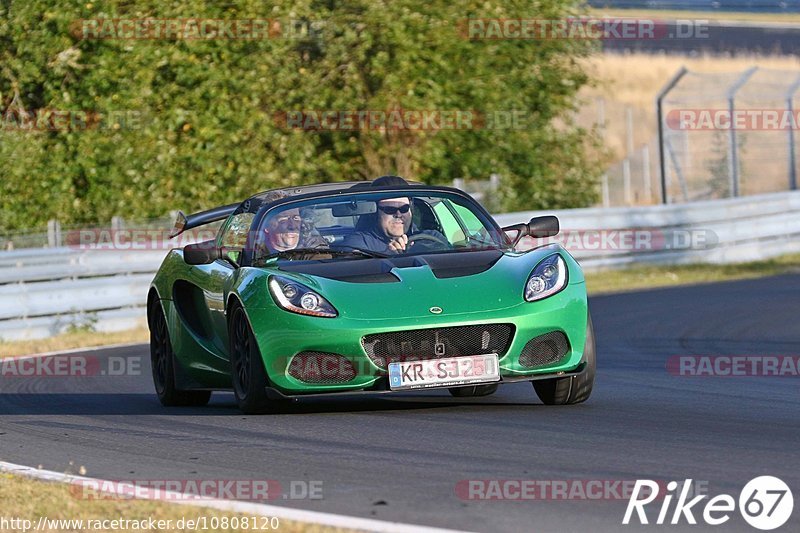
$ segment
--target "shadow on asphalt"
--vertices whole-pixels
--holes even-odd
[[[0,415],[134,415],[175,416],[247,416],[240,412],[231,394],[222,393],[214,396],[207,407],[163,407],[153,394],[63,394],[15,393],[11,394],[0,394]],[[515,406],[520,407],[542,407],[539,403],[494,401],[489,398],[459,399],[446,396],[417,396],[378,398],[306,399],[280,405],[274,413],[262,416],[337,413],[376,412],[391,411],[412,411],[426,409],[452,409],[460,407],[490,408]]]

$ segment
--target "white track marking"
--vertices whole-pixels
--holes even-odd
[[[191,495],[183,495],[175,492],[161,491],[167,497],[163,499],[151,498],[147,499],[183,505],[211,508],[223,511],[273,517],[334,527],[376,532],[397,533],[453,533],[458,530],[451,530],[394,522],[348,516],[322,512],[294,509],[273,505],[230,500],[208,499],[190,499]],[[96,483],[101,488],[103,483],[114,483],[109,481],[39,469],[7,462],[0,461],[0,471],[51,482],[67,483],[84,482]]]
[[[23,360],[49,356],[72,354],[78,354],[88,352],[93,352],[103,350],[139,346],[147,346],[148,342],[133,342],[129,343],[123,343],[99,346],[84,348],[77,348],[32,354],[17,356],[9,356],[4,358],[0,357],[0,360],[5,359]]]

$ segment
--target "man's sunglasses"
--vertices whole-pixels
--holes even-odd
[[[406,204],[400,207],[390,206],[378,206],[378,209],[382,212],[388,215],[394,215],[398,213],[398,212],[404,214],[409,212],[411,208],[410,204]]]

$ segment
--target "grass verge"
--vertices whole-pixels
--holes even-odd
[[[800,254],[791,254],[772,259],[752,262],[723,265],[697,264],[674,266],[656,266],[638,267],[615,271],[591,272],[586,274],[587,288],[590,296],[601,294],[624,292],[640,289],[747,279],[790,273],[800,273]]]
[[[196,531],[200,529],[178,528],[179,520],[196,520],[203,516],[210,530],[221,531],[279,531],[283,533],[348,531],[330,527],[280,519],[277,528],[269,527],[269,520],[244,514],[226,512],[207,508],[172,504],[161,501],[137,500],[85,500],[72,493],[70,485],[31,479],[0,472],[0,499],[3,503],[4,519],[17,518],[30,521],[32,529],[39,524],[40,516],[50,520],[83,520],[83,524],[49,523],[44,528],[37,531],[118,531]],[[87,520],[113,520],[117,519],[134,520],[147,527],[133,527],[129,521],[127,529],[119,522],[117,529],[109,522],[109,527],[96,528],[88,527]],[[234,516],[242,526],[242,519],[248,518],[250,527],[228,528],[220,527],[225,523],[222,519],[226,517],[228,526]],[[170,521],[171,527],[149,528],[149,518],[156,520]],[[22,527],[15,527],[10,524],[0,525],[0,531],[22,531]],[[211,528],[212,518],[219,527]],[[257,527],[253,527],[253,520],[257,520]]]
[[[47,338],[19,341],[0,341],[0,357],[18,356],[32,354],[63,350],[83,348],[115,344],[149,342],[149,333],[146,327],[114,332],[76,331]]]

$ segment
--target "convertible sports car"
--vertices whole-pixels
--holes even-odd
[[[544,404],[573,404],[585,401],[591,393],[595,371],[595,345],[583,274],[577,262],[558,244],[545,244],[523,252],[516,249],[524,238],[543,238],[558,234],[558,220],[551,216],[533,218],[530,222],[501,229],[480,204],[460,190],[397,180],[386,186],[385,181],[332,183],[263,192],[242,202],[179,218],[172,236],[192,228],[224,220],[215,239],[170,251],[152,282],[147,303],[153,375],[156,392],[163,405],[205,405],[214,390],[232,390],[242,412],[265,413],[294,398],[335,394],[382,393],[445,387],[456,398],[492,394],[500,384],[529,380]],[[403,246],[393,245],[392,231],[402,234]]]

